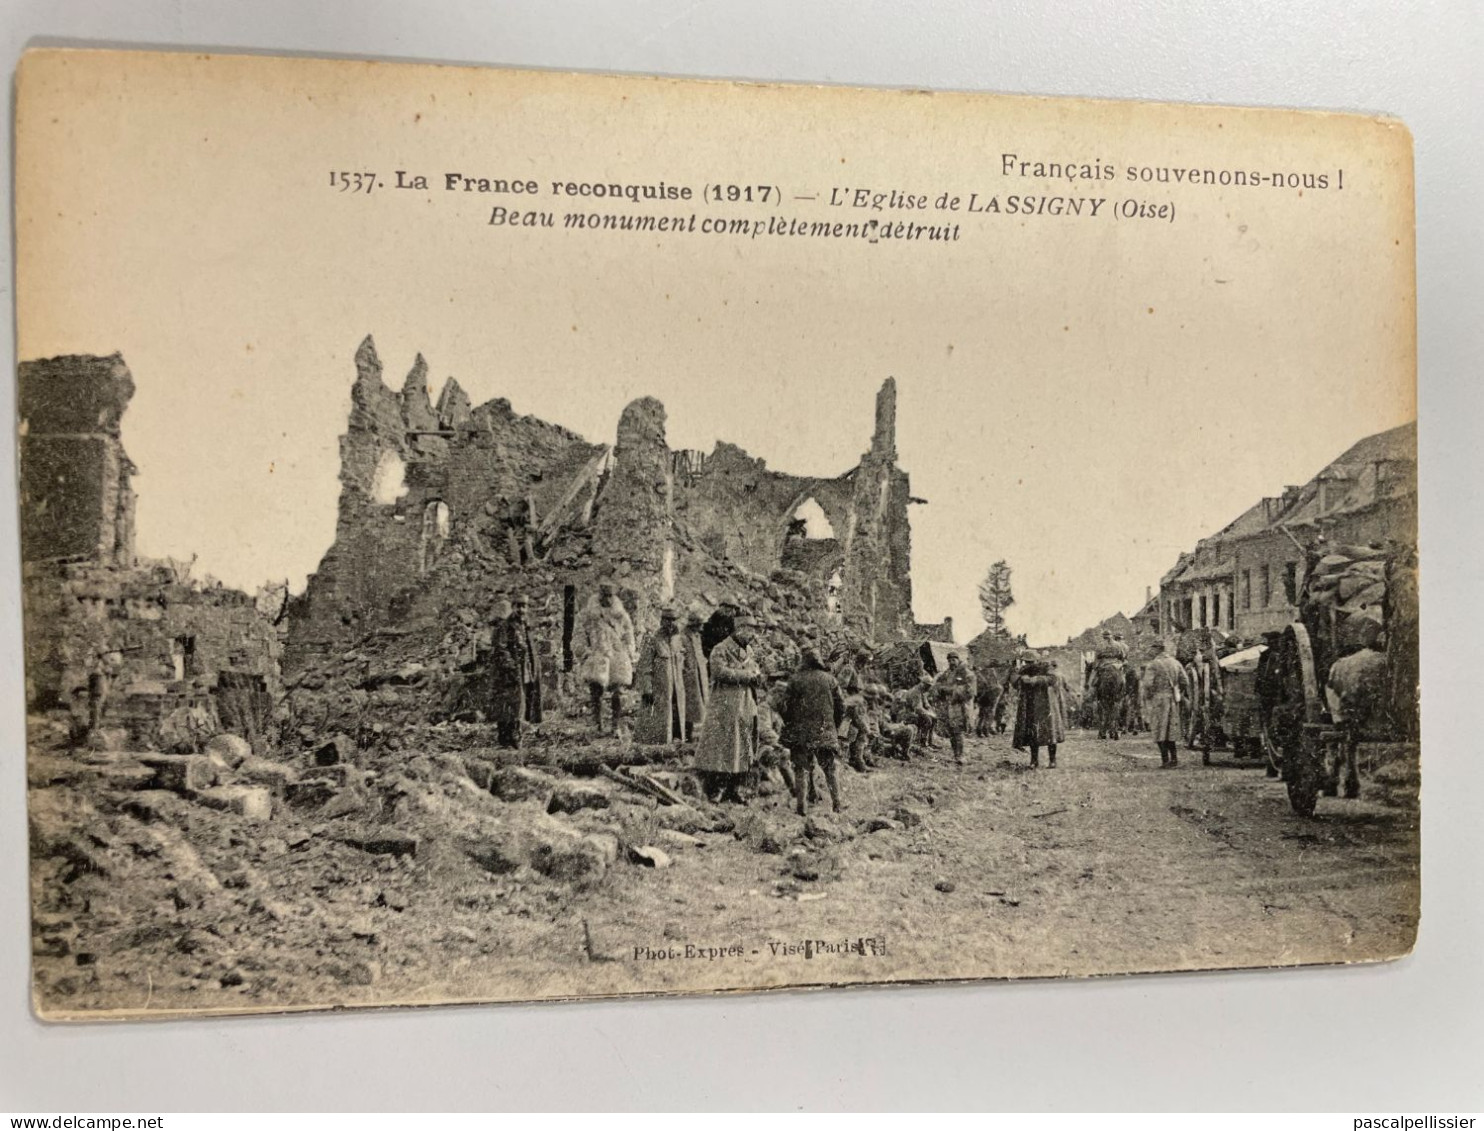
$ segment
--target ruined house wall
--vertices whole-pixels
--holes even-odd
[[[101,657],[111,654],[115,660],[104,725],[122,726],[147,745],[153,742],[159,723],[176,708],[209,703],[219,723],[255,739],[237,717],[241,689],[255,688],[260,704],[257,726],[261,731],[271,704],[282,692],[279,676],[280,642],[276,628],[245,593],[216,585],[202,586],[178,581],[169,567],[154,565],[127,567],[93,563],[28,563],[25,576],[25,615],[32,630],[26,634],[28,704],[36,709],[68,709],[80,722],[86,718],[88,679]]]
[[[135,389],[131,375],[119,354],[108,357],[72,355],[20,363],[17,376],[21,465],[20,483],[22,506],[21,539],[23,561],[89,558],[128,564],[132,558],[134,497],[129,478],[134,470],[123,450],[119,423]]]

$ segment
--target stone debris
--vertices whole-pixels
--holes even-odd
[[[197,796],[198,801],[213,808],[229,810],[252,821],[266,821],[271,817],[273,808],[271,793],[266,787],[239,785],[226,785],[203,790]]]
[[[237,770],[247,760],[253,757],[253,751],[251,745],[239,735],[228,733],[218,733],[209,739],[201,752],[230,770]]]
[[[629,848],[629,858],[634,863],[644,866],[657,869],[670,867],[672,863],[671,857],[663,849],[647,845]]]
[[[565,813],[574,814],[584,810],[608,809],[613,802],[609,792],[592,785],[572,783],[559,783],[553,790],[546,807],[548,813]]]
[[[179,755],[157,754],[140,757],[140,762],[154,772],[150,787],[188,795],[209,789],[220,780],[220,766],[210,758],[202,755]]]

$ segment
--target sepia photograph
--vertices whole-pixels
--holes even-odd
[[[27,52],[16,85],[17,387],[33,1005],[54,1021],[1384,962],[1411,952],[1420,918],[1418,445],[1412,141],[1397,120],[1320,112],[721,82],[252,56],[51,49]]]

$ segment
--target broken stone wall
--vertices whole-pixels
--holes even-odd
[[[287,656],[291,669],[309,657],[342,650],[370,632],[409,626],[438,613],[444,603],[437,591],[449,569],[462,572],[464,588],[495,584],[512,565],[505,516],[510,500],[530,498],[538,527],[559,505],[582,501],[567,498],[567,487],[603,451],[563,428],[513,413],[509,402],[500,398],[474,409],[455,380],[446,382],[435,409],[428,396],[426,363],[419,357],[398,394],[385,385],[373,342],[368,337],[356,355],[357,373],[347,431],[341,442],[342,471],[336,540],[292,608]]]
[[[225,587],[181,582],[167,565],[120,567],[99,563],[37,563],[26,566],[25,587],[28,702],[33,708],[67,710],[79,726],[87,719],[88,677],[102,658],[110,661],[111,685],[103,725],[122,727],[143,744],[154,745],[160,724],[178,708],[207,707],[215,725],[264,742],[271,741],[271,704],[281,696],[278,631],[248,595]]]
[[[28,561],[89,559],[128,564],[133,556],[134,495],[129,481],[133,470],[120,441],[120,421],[134,390],[132,378],[120,355],[105,357],[74,355],[20,363],[18,371],[22,559]]]
[[[795,476],[769,470],[765,463],[731,444],[719,443],[700,474],[677,491],[677,512],[688,523],[705,551],[765,576],[779,568],[794,570],[829,588],[836,571],[840,574],[839,615],[864,636],[879,642],[902,638],[913,632],[910,568],[909,479],[895,463],[895,382],[889,379],[878,395],[873,443],[858,467],[834,480]],[[792,528],[795,513],[812,498],[831,526],[834,538],[808,538]]]

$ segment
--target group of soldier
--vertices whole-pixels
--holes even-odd
[[[632,687],[641,703],[632,729],[635,742],[654,745],[694,744],[694,767],[708,800],[743,803],[746,786],[777,775],[803,814],[818,797],[815,769],[822,771],[833,807],[842,807],[838,762],[868,774],[886,757],[908,760],[914,749],[931,750],[945,736],[955,764],[964,764],[966,734],[1003,734],[1013,710],[1012,749],[1029,753],[1029,766],[1038,767],[1043,746],[1052,769],[1076,709],[1075,697],[1054,659],[1026,651],[1004,669],[991,667],[980,676],[954,652],[937,675],[924,674],[907,690],[890,691],[869,650],[827,657],[806,647],[793,673],[766,672],[755,644],[756,618],[733,605],[713,617],[697,605],[682,614],[673,603],[661,608],[658,628],[638,643],[630,614],[612,582],[603,582],[573,623],[574,676],[586,689],[591,722],[596,734],[618,733],[624,718],[624,695]],[[1100,683],[1117,680],[1121,695],[1098,699],[1100,737],[1117,738],[1121,730],[1148,729],[1166,767],[1178,765],[1177,744],[1183,739],[1209,747],[1219,683],[1203,653],[1184,666],[1155,642],[1155,657],[1136,669],[1122,640],[1106,632],[1086,674],[1089,694],[1097,697]],[[498,604],[486,666],[489,678],[489,717],[503,746],[518,746],[523,725],[539,725],[543,717],[540,651],[527,616],[529,599],[521,595]]]
[[[1087,683],[1097,719],[1099,738],[1117,740],[1122,732],[1135,733],[1146,729],[1159,750],[1162,767],[1178,767],[1178,744],[1183,740],[1190,749],[1202,748],[1207,763],[1220,726],[1221,680],[1210,655],[1197,649],[1185,663],[1170,654],[1164,640],[1154,640],[1147,645],[1153,656],[1141,665],[1134,665],[1121,635],[1105,630],[1088,668]]]
[[[758,620],[747,610],[728,605],[713,616],[694,605],[682,616],[673,603],[661,607],[658,628],[637,642],[632,618],[614,583],[605,581],[574,620],[572,638],[575,680],[585,687],[594,732],[618,734],[624,721],[625,694],[631,688],[638,693],[639,707],[632,731],[635,742],[656,745],[694,743],[694,766],[708,799],[742,804],[744,788],[777,774],[803,813],[818,798],[815,769],[822,771],[834,808],[842,807],[837,762],[869,774],[882,758],[910,759],[914,747],[935,748],[937,735],[945,736],[956,762],[961,764],[979,693],[977,675],[954,653],[937,677],[924,674],[912,688],[892,693],[867,650],[835,656],[832,667],[816,648],[805,648],[793,673],[766,672],[754,641]],[[542,723],[541,650],[528,617],[529,599],[521,595],[498,602],[481,668],[487,679],[487,715],[502,746],[519,746],[523,729]],[[1054,746],[1064,729],[1064,709],[1056,709],[1056,737],[1036,731],[1028,741]],[[1021,681],[1023,696],[1039,683],[1029,667]],[[1054,684],[1041,690],[1041,699],[1062,701]]]

